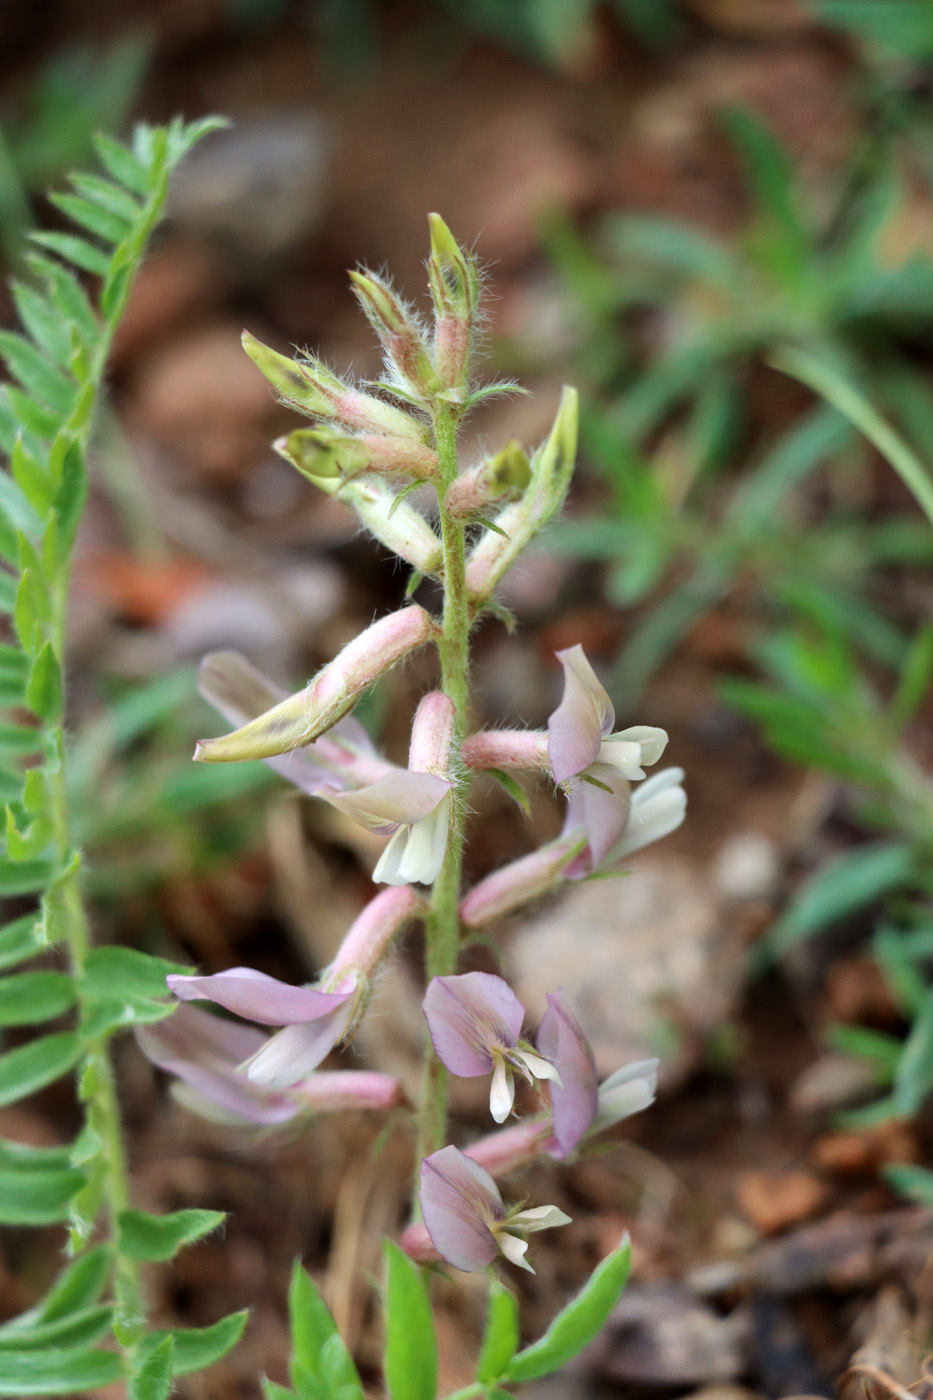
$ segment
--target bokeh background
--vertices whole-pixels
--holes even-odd
[[[581,641],[612,692],[621,722],[664,725],[670,761],[686,767],[690,807],[683,830],[634,860],[629,878],[589,884],[512,925],[475,966],[503,959],[535,1023],[548,989],[562,984],[608,1072],[627,1058],[662,1055],[661,1103],[616,1133],[612,1151],[531,1175],[529,1194],[566,1207],[575,1224],[538,1248],[538,1276],[518,1279],[529,1333],[536,1333],[627,1226],[636,1246],[635,1280],[605,1336],[570,1375],[528,1390],[538,1396],[827,1394],[858,1352],[905,1386],[918,1378],[929,1332],[929,1091],[933,1082],[930,705],[933,534],[907,488],[850,424],[790,374],[794,354],[814,357],[930,460],[933,299],[933,3],[922,0],[162,0],[0,6],[0,245],[7,271],[18,270],[28,228],[59,226],[43,191],[92,158],[91,132],[219,111],[233,124],[198,148],[173,186],[171,216],[142,272],[115,352],[70,618],[75,817],[88,855],[97,936],[216,970],[243,962],[298,981],[313,978],[366,898],[379,844],[328,809],[297,800],[263,767],[192,768],[190,744],[219,723],[196,698],[193,663],[207,650],[235,646],[283,684],[298,685],[377,613],[400,605],[407,581],[341,505],[316,495],[268,446],[292,421],[239,347],[242,326],[278,348],[309,347],[338,369],[375,377],[379,358],[347,286],[347,267],[387,268],[410,297],[424,297],[428,210],[437,210],[486,265],[488,370],[520,378],[532,393],[476,412],[463,435],[466,463],[511,436],[530,446],[546,433],[562,382],[577,383],[585,405],[580,470],[564,517],[505,586],[517,633],[490,619],[476,637],[477,722],[542,725],[560,693],[554,650]],[[157,1320],[203,1325],[236,1306],[254,1309],[246,1340],[208,1376],[181,1382],[183,1397],[258,1397],[260,1373],[284,1380],[287,1270],[298,1253],[315,1273],[362,1368],[375,1383],[378,1351],[371,1283],[382,1237],[404,1222],[412,1147],[403,1124],[324,1123],[304,1137],[264,1139],[194,1121],[129,1043],[119,1058],[138,1204],[155,1210],[207,1205],[231,1212],[225,1235],[197,1245],[151,1281]],[[418,947],[387,973],[355,1056],[416,1083],[420,1031]],[[493,784],[476,783],[468,869],[471,880],[559,829],[559,805],[542,786],[527,820]],[[54,1269],[60,1239],[51,1231],[10,1232],[0,1251],[0,1307],[28,1307]],[[433,677],[423,656],[377,687],[363,716],[393,758],[404,760],[411,709]],[[482,1294],[463,1278],[440,1294],[444,1384],[461,1384],[475,1349]],[[77,1119],[64,1091],[47,1091],[31,1108],[2,1111],[10,1136],[56,1142]],[[457,1132],[483,1126],[482,1095],[459,1085]]]

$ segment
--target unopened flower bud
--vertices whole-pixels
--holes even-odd
[[[221,738],[199,741],[194,758],[209,762],[226,762],[270,757],[302,746],[316,739],[352,708],[360,694],[405,656],[439,636],[439,629],[428,613],[413,604],[377,621],[348,644],[305,688],[241,728]]]
[[[435,479],[438,473],[436,453],[425,445],[410,440],[369,434],[354,437],[325,428],[315,429],[298,429],[276,440],[272,445],[275,451],[321,489],[331,495],[340,482],[365,472],[427,480]]]
[[[565,868],[586,845],[586,832],[572,831],[527,856],[503,866],[478,884],[465,896],[460,905],[460,918],[469,930],[478,930],[533,900],[558,888],[563,880]]]
[[[438,385],[424,334],[411,312],[389,283],[375,274],[350,271],[350,276],[355,294],[367,318],[379,337],[390,363],[405,388],[416,398],[428,399]]]
[[[479,291],[479,279],[474,258],[459,246],[439,214],[430,214],[431,255],[428,264],[429,279],[436,320],[434,351],[434,364],[438,379],[452,399],[465,388],[468,376],[472,336]]]
[[[327,973],[321,979],[322,986],[328,990],[339,985],[352,973],[361,973],[367,980],[371,981],[389,953],[396,939],[408,923],[427,909],[427,902],[412,887],[407,885],[387,888],[371,899],[346,934],[334,961]]]
[[[513,440],[494,456],[487,459],[477,467],[455,479],[447,493],[445,507],[449,516],[460,523],[484,511],[492,503],[503,505],[521,495],[531,482],[531,466],[527,455],[519,444]]]
[[[563,390],[554,424],[546,441],[534,455],[531,465],[531,481],[520,500],[506,507],[498,518],[496,531],[487,530],[470,554],[466,568],[467,589],[474,604],[481,606],[489,600],[497,584],[534,537],[561,506],[571,478],[576,454],[578,423],[578,396],[574,389],[568,387]]]
[[[354,508],[363,524],[376,539],[423,575],[441,574],[443,563],[443,547],[440,539],[430,525],[408,501],[400,500],[397,491],[373,476],[365,476],[344,484],[341,489],[341,498]],[[334,480],[332,484],[322,486],[329,494],[335,494],[341,482]]]
[[[446,778],[450,776],[450,752],[453,739],[455,720],[455,707],[449,696],[438,690],[424,696],[420,702],[413,721],[408,765],[411,770],[437,775]]]
[[[548,735],[543,731],[519,730],[486,730],[470,735],[464,740],[461,749],[461,758],[468,768],[477,771],[495,769],[549,772]]]
[[[348,427],[361,431],[422,441],[426,428],[408,413],[348,385],[312,356],[293,361],[259,342],[250,332],[244,330],[242,340],[245,351],[286,403],[314,417],[340,421]]]

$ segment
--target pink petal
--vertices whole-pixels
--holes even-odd
[[[549,1007],[542,1021],[537,1038],[538,1049],[553,1062],[560,1075],[561,1083],[552,1082],[550,1086],[555,1140],[559,1149],[558,1155],[564,1157],[579,1143],[595,1119],[598,1102],[597,1074],[590,1046],[578,1022],[567,1004],[562,992],[547,995]]]
[[[448,1146],[426,1158],[422,1164],[420,1200],[424,1222],[433,1244],[441,1256],[455,1267],[468,1272],[478,1271],[493,1261],[499,1250],[490,1224],[504,1218],[504,1208],[494,1181],[484,1169],[468,1159],[455,1146]]]
[[[614,711],[608,696],[586,658],[580,645],[555,653],[564,669],[564,691],[561,703],[548,719],[548,745],[552,774],[559,783],[581,772],[596,760],[602,738],[609,733],[614,722]]]
[[[518,1042],[524,1017],[524,1009],[504,980],[492,974],[472,972],[465,974],[433,978],[426,992],[423,1007],[436,1052],[444,1065],[454,1074],[463,1077],[474,1077],[489,1073],[493,1066],[490,1050],[493,1046],[512,1047]]]
[[[281,1026],[311,1022],[328,1015],[352,996],[353,992],[327,993],[311,988],[295,987],[251,968],[239,967],[209,976],[190,976],[170,975],[166,980],[171,991],[182,1001],[207,999],[247,1019],[268,1025]]]
[[[591,765],[590,774],[605,786],[601,787],[582,779],[573,785],[570,791],[562,835],[567,837],[581,829],[586,833],[587,847],[565,867],[563,873],[565,878],[576,879],[591,874],[620,839],[630,819],[630,784],[608,765]]]
[[[355,791],[340,792],[325,788],[317,794],[370,830],[382,834],[390,834],[401,825],[410,825],[430,815],[453,787],[450,781],[437,775],[400,769],[394,773]]]

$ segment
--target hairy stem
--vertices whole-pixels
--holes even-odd
[[[470,621],[465,581],[465,534],[463,526],[450,521],[445,504],[446,490],[457,475],[456,439],[458,412],[442,406],[435,415],[435,439],[442,480],[439,496],[444,559],[445,588],[442,635],[439,645],[442,689],[454,703],[455,723],[450,770],[455,783],[450,832],[445,860],[433,888],[430,914],[426,922],[426,977],[455,973],[459,946],[459,903],[466,805],[465,798],[466,774],[458,755],[466,730],[469,690],[468,678]],[[421,1160],[444,1145],[447,1111],[447,1074],[437,1057],[429,1035],[425,1042],[424,1074],[418,1120],[415,1200],[420,1178]]]

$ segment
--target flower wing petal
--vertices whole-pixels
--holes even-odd
[[[170,975],[166,980],[171,991],[182,1001],[207,999],[247,1019],[269,1025],[282,1026],[317,1021],[348,1001],[354,992],[326,993],[313,988],[295,987],[252,968],[236,967],[224,972],[208,976]]]
[[[246,1065],[247,1076],[253,1083],[284,1087],[293,1086],[316,1069],[327,1055],[343,1037],[347,1030],[352,1016],[352,1008],[339,1007],[323,1018],[309,1023],[287,1026],[269,1039],[266,1044]]]
[[[420,1200],[425,1225],[435,1247],[444,1259],[458,1268],[472,1273],[490,1264],[497,1254],[497,1242],[490,1226],[504,1215],[501,1197],[493,1180],[483,1168],[463,1155],[456,1147],[448,1146],[426,1158],[422,1164]]]
[[[401,769],[354,791],[338,792],[328,788],[319,795],[371,831],[388,835],[395,831],[399,825],[420,822],[434,811],[451,789],[453,783],[437,775]]]
[[[555,653],[564,670],[564,691],[562,701],[548,720],[548,745],[551,768],[555,780],[560,783],[581,772],[596,760],[602,739],[612,728],[614,713],[609,697],[596,676],[581,647],[577,646]]]
[[[480,971],[464,974],[433,978],[424,997],[423,1007],[434,1045],[440,1059],[451,1072],[462,1077],[473,1077],[488,1073],[493,1067],[492,1046],[501,1045],[508,1047],[517,1044],[525,1011],[504,979]]]

